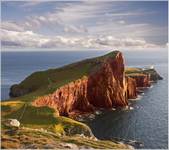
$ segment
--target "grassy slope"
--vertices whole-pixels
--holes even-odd
[[[30,93],[23,96],[1,102],[2,114],[2,122],[7,118],[15,118],[21,122],[21,127],[26,127],[34,129],[38,129],[42,128],[45,130],[55,133],[58,141],[62,142],[75,143],[78,145],[86,145],[95,148],[123,148],[126,146],[107,141],[95,141],[74,136],[70,137],[65,135],[85,134],[83,135],[90,136],[92,134],[89,127],[84,124],[68,118],[60,116],[56,116],[56,114],[53,109],[46,107],[35,107],[31,105],[31,101],[35,99],[38,96],[47,94],[52,92],[64,84],[88,74],[93,68],[97,68],[106,57],[115,57],[117,52],[113,52],[103,56],[90,59],[68,65],[61,68],[55,69],[50,69],[46,71],[36,72],[31,75],[19,84],[19,88],[32,88],[33,92]],[[10,139],[15,138],[10,135],[6,135],[6,133],[3,133],[2,136],[7,136],[6,140],[2,141],[2,145],[6,146],[6,147],[10,148],[10,144],[13,145],[13,144],[19,145],[16,141],[18,141],[17,137],[15,143],[11,143]],[[28,131],[23,131],[24,136],[27,136],[27,132]],[[28,132],[30,134],[34,137],[34,132]],[[1,129],[5,130],[5,126],[2,125]],[[14,135],[20,138],[20,136]],[[64,134],[64,139],[63,137]]]
[[[146,68],[148,69],[136,68],[127,68],[125,69],[125,73],[126,75],[135,74],[152,74],[156,73],[155,70],[156,69],[152,69]]]
[[[73,120],[69,118],[64,117],[55,115],[55,111],[53,109],[46,107],[35,107],[30,104],[32,103],[14,101],[8,102],[10,101],[1,103],[2,113],[2,121],[6,119],[7,118],[14,118],[20,121],[21,125],[25,127],[37,128],[41,128],[46,129],[57,134],[62,134],[71,135],[79,133],[79,134],[82,133],[87,136],[90,136],[91,134],[90,129],[84,124]],[[77,132],[74,132],[76,127],[77,131],[76,129]]]
[[[63,85],[70,82],[82,77],[82,76],[87,75],[92,71],[93,71],[98,68],[103,61],[108,57],[114,58],[118,52],[119,51],[115,51],[102,56],[84,60],[82,61],[67,65],[60,68],[45,70],[47,71],[42,71],[36,72],[32,74],[29,76],[19,84],[18,83],[17,88],[22,89],[31,89],[32,93],[31,91],[30,93],[20,97],[19,100],[26,101],[31,101],[37,97],[38,96],[45,95],[53,92],[58,88]],[[14,98],[14,100],[18,100],[18,98]]]
[[[5,129],[1,132],[3,132],[2,137],[2,148],[8,148],[6,149],[12,148],[16,149],[19,148],[27,149],[25,148],[34,149],[58,149],[69,148],[64,146],[64,145],[71,144],[75,145],[77,147],[72,147],[72,149],[82,148],[84,149],[88,148],[105,149],[128,149],[130,148],[126,145],[117,143],[118,142],[114,142],[102,140],[97,140],[94,138],[82,137],[78,135],[72,136],[59,136],[50,132],[45,132],[41,130],[36,130],[28,128],[20,128],[17,132],[13,133],[10,133],[8,129]]]

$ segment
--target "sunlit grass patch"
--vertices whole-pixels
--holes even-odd
[[[24,105],[24,102],[20,101],[2,101],[1,104],[1,115],[3,116],[11,113],[15,111]]]
[[[140,68],[133,68],[127,67],[125,68],[125,72],[126,74],[137,73],[141,73],[142,71],[142,69]]]

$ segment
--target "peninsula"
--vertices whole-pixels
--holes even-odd
[[[151,86],[152,83],[163,78],[158,74],[154,68],[125,68],[124,58],[120,51],[113,51],[105,55],[88,59],[61,67],[56,69],[50,69],[45,71],[41,71],[33,73],[20,83],[15,85],[11,86],[10,93],[11,99],[1,102],[2,112],[2,122],[4,122],[8,119],[17,119],[21,124],[18,132],[14,134],[9,134],[9,128],[3,124],[2,128],[4,129],[2,133],[2,148],[45,148],[47,142],[49,144],[49,148],[114,148],[131,148],[130,146],[114,141],[104,141],[96,139],[87,125],[76,120],[79,115],[91,114],[100,109],[106,109],[127,107],[129,105],[128,100],[137,98],[140,90]],[[37,143],[32,146],[32,139],[38,140],[37,135],[41,135],[43,142]],[[25,145],[26,138],[28,143]],[[25,137],[20,140],[21,136]],[[47,140],[46,136],[50,137]],[[31,138],[27,138],[30,136],[31,134]]]

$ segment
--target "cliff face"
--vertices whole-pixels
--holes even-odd
[[[146,74],[149,74],[150,76],[150,81],[152,81],[156,82],[158,80],[162,80],[163,79],[158,73],[155,69],[148,69],[144,70],[145,75]]]
[[[88,99],[91,104],[96,107],[109,108],[113,107],[114,106],[123,106],[128,105],[128,103],[125,94],[125,85],[124,66],[124,61],[123,57],[121,53],[118,53],[115,59],[110,59],[112,58],[107,59],[101,68],[95,73],[89,76],[88,81]]]
[[[137,75],[132,75],[128,77],[135,79],[136,82],[136,86],[139,87],[150,87],[151,83],[150,85],[150,75],[148,74],[135,74]]]
[[[89,112],[94,111],[95,108],[105,108],[120,107],[128,105],[128,99],[132,99],[137,98],[137,87],[150,87],[150,82],[152,78],[156,79],[160,77],[154,69],[145,69],[147,70],[139,69],[135,69],[135,71],[130,70],[130,74],[129,71],[125,75],[124,64],[124,59],[121,52],[116,51],[106,55],[89,60],[69,66],[69,69],[76,69],[80,64],[84,66],[91,66],[86,76],[80,77],[76,80],[62,86],[55,91],[51,94],[44,96],[39,97],[33,101],[33,105],[38,106],[48,106],[55,109],[60,115],[67,116],[72,116],[81,113]],[[49,77],[53,77],[63,70],[61,68],[60,71],[57,71],[57,74],[53,74]],[[62,74],[63,77],[66,74]],[[82,70],[84,68],[79,68]],[[77,73],[81,72],[79,70]],[[16,87],[13,89],[17,89]]]
[[[129,81],[129,84],[126,83],[124,72],[124,60],[122,55],[119,51],[119,53],[117,53],[114,59],[110,58],[107,58],[103,63],[103,64],[87,77],[84,77],[61,87],[52,94],[46,95],[48,96],[43,96],[36,99],[33,104],[37,106],[48,106],[58,110],[60,115],[68,116],[73,113],[76,112],[89,112],[94,110],[94,107],[108,108],[128,105],[127,97],[126,94],[127,90],[127,86],[130,85],[130,88],[128,88],[129,94],[130,97],[135,96],[135,93],[133,94],[134,89],[132,92],[131,88],[136,88],[135,86],[131,86],[131,79],[126,81]]]
[[[77,111],[88,112],[93,110],[93,107],[89,102],[87,98],[87,86],[88,78],[86,77],[81,78],[83,79],[79,79],[66,85],[61,87],[52,94],[50,94],[46,96],[40,97],[34,101],[34,105],[39,106],[48,106],[58,110],[60,115],[68,116],[71,113],[75,111]]]
[[[126,75],[126,84],[127,90],[126,91],[126,95],[128,99],[132,99],[137,98],[137,93],[136,86],[137,88],[136,81],[136,80],[130,77],[127,77]]]
[[[10,87],[10,91],[9,96],[14,97],[18,97],[26,94],[30,92],[30,90],[28,89],[26,89],[18,87],[18,86],[19,85],[15,84]]]

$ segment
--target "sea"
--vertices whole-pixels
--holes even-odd
[[[168,149],[168,57],[167,50],[148,51],[144,50],[144,51],[139,50],[137,51],[124,51],[125,62],[126,66],[139,67],[149,67],[153,65],[155,68],[163,78],[163,80],[159,80],[157,83],[153,83],[151,87],[144,90],[144,92],[135,100],[130,100],[130,105],[132,109],[128,110],[124,109],[120,110],[108,110],[103,112],[87,122],[95,136],[100,139],[114,139],[114,138],[133,141],[138,141],[144,145],[140,148],[149,149]],[[60,67],[73,62],[105,54],[110,51],[96,51],[64,51],[32,52],[1,52],[1,100],[5,100],[9,98],[9,90],[11,85],[20,83],[23,80],[29,75],[34,72],[44,70],[51,68],[55,68]]]

